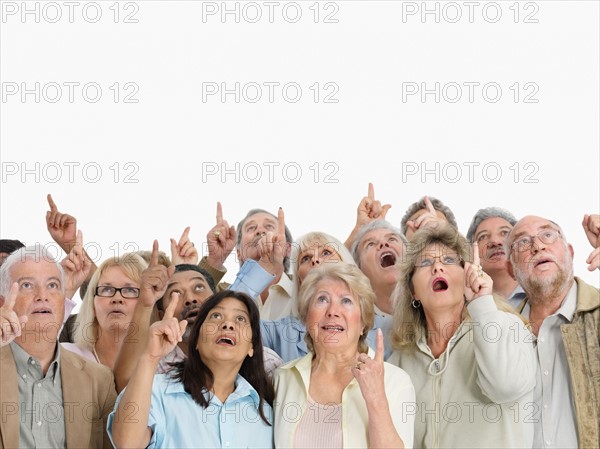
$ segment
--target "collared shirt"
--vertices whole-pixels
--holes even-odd
[[[573,319],[577,303],[577,284],[574,283],[557,311],[552,315],[545,318],[540,327],[535,346],[538,364],[532,411],[532,419],[535,424],[534,431],[534,448],[578,448],[577,430],[574,400],[571,387],[571,379],[568,362],[560,328],[562,324],[570,323]],[[522,312],[523,316],[529,318],[531,304],[527,303]]]
[[[43,374],[40,362],[29,354],[13,341],[10,345],[15,362],[17,373],[19,394],[20,426],[20,447],[25,448],[64,448],[66,444],[62,386],[59,361],[60,353],[60,345],[57,345],[54,358],[47,371],[46,375]]]
[[[259,399],[258,392],[239,374],[235,380],[236,387],[223,404],[216,396],[207,393],[205,397],[209,400],[209,406],[204,408],[197,404],[189,393],[185,391],[182,383],[163,374],[154,376],[148,426],[153,432],[148,448],[273,448],[273,427],[266,424],[261,418],[258,411]],[[265,401],[263,411],[269,422],[273,423],[272,408]],[[115,415],[114,411],[109,415],[108,432],[112,440],[112,426]],[[122,391],[115,405],[115,411],[123,395]]]
[[[303,323],[299,319],[291,315],[277,320],[261,320],[261,334],[263,345],[275,351],[286,363],[307,354],[308,350],[305,341],[306,329]]]
[[[526,297],[526,295],[524,291],[520,285],[517,285],[517,286],[513,292],[508,296],[506,300],[513,308],[517,309],[518,307],[521,303]]]
[[[261,319],[268,320],[276,320],[291,315],[297,315],[297,310],[296,301],[293,297],[294,285],[290,277],[284,272],[279,281],[275,284],[271,285],[268,290],[269,294],[264,304],[261,297],[257,298],[257,303],[260,313]]]
[[[293,447],[295,435],[303,415],[309,411],[308,391],[310,387],[313,353],[307,355],[284,365],[277,370],[274,377],[276,399],[274,404],[275,422],[275,439],[277,447],[286,448]],[[384,384],[392,420],[397,431],[407,448],[413,446],[415,415],[409,411],[415,411],[415,390],[408,374],[396,366],[384,362]],[[342,394],[342,420],[343,448],[365,448],[369,446],[368,431],[369,414],[360,387],[356,379],[352,379]],[[375,352],[369,351],[368,356],[373,357]]]

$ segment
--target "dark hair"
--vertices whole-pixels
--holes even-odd
[[[211,274],[204,269],[196,265],[190,264],[180,264],[175,267],[175,273],[189,271],[195,271],[201,274],[205,279],[207,283],[213,294],[216,293],[216,288],[214,280]],[[163,300],[164,296],[158,300],[156,304],[158,309],[164,311],[164,305]]]
[[[264,415],[263,406],[265,401],[272,406],[274,399],[274,391],[273,386],[264,369],[264,363],[262,339],[260,333],[260,317],[258,309],[253,300],[246,294],[230,290],[223,290],[207,299],[200,309],[189,338],[188,358],[183,361],[174,364],[171,373],[171,377],[178,380],[183,384],[184,388],[201,407],[207,408],[209,404],[203,393],[210,391],[214,382],[214,376],[210,369],[204,364],[196,347],[201,327],[211,310],[227,298],[234,298],[246,305],[249,315],[252,334],[253,357],[246,356],[240,368],[239,373],[257,391],[259,398],[258,411],[265,424],[272,425]]]
[[[4,239],[0,239],[0,252],[3,253],[11,254],[15,251],[26,246],[23,243],[18,240]]]
[[[251,209],[242,220],[238,223],[236,231],[237,231],[236,245],[239,247],[241,242],[243,230],[243,226],[246,221],[252,216],[259,213],[264,213],[272,216],[276,220],[278,220],[278,217],[267,210],[257,208],[255,209]],[[291,233],[289,229],[286,224],[285,228],[285,232],[286,242],[291,245],[293,242],[293,238]],[[290,266],[290,258],[287,256],[285,256],[283,262],[284,268],[284,272],[289,274]]]

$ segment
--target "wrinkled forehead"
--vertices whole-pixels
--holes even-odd
[[[208,284],[206,279],[203,274],[197,271],[193,270],[188,270],[184,271],[175,272],[171,278],[168,286],[175,284],[192,283],[191,282],[201,281]]]
[[[478,226],[475,233],[476,234],[485,230],[492,230],[504,228],[512,229],[513,227],[508,221],[501,217],[491,217],[482,221]]]
[[[29,258],[17,261],[10,269],[11,277],[13,281],[23,277],[47,279],[48,278],[56,278],[61,281],[61,274],[55,262],[49,261],[43,258],[37,259]]]
[[[363,247],[365,243],[371,241],[375,241],[383,239],[387,240],[391,237],[397,237],[401,244],[401,237],[395,232],[389,229],[385,228],[379,228],[370,231],[365,234],[362,238],[359,243],[359,252],[362,246]]]
[[[262,212],[258,212],[246,218],[242,227],[244,229],[250,224],[254,224],[275,223],[275,225],[278,221],[276,217],[268,213]]]
[[[512,231],[510,235],[509,240],[513,240],[521,235],[536,235],[540,230],[549,228],[552,229],[559,230],[559,227],[554,223],[552,221],[542,217],[532,216],[528,216],[518,221]]]

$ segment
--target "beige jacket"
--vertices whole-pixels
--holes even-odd
[[[66,448],[112,448],[106,429],[107,419],[114,406],[116,395],[113,374],[107,367],[89,361],[63,348],[60,352],[60,370],[65,410]],[[10,346],[0,348],[0,403],[2,407],[2,418],[0,422],[0,449],[11,449],[20,447],[19,437],[20,433],[19,393],[15,361]]]
[[[566,352],[572,383],[572,387],[577,423],[579,447],[584,448],[600,448],[600,292],[594,287],[575,276],[577,287],[577,304],[575,314],[571,323],[561,325],[561,331]],[[520,306],[519,312],[525,307],[527,299]]]

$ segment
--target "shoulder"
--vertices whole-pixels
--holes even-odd
[[[595,287],[587,283],[581,279],[575,276],[575,280],[577,284],[577,312],[586,312],[591,311],[600,307],[600,291]]]
[[[412,382],[409,375],[401,368],[398,366],[388,362],[384,362],[384,375],[387,381],[392,381],[396,386],[400,387],[409,385],[412,386]]]

